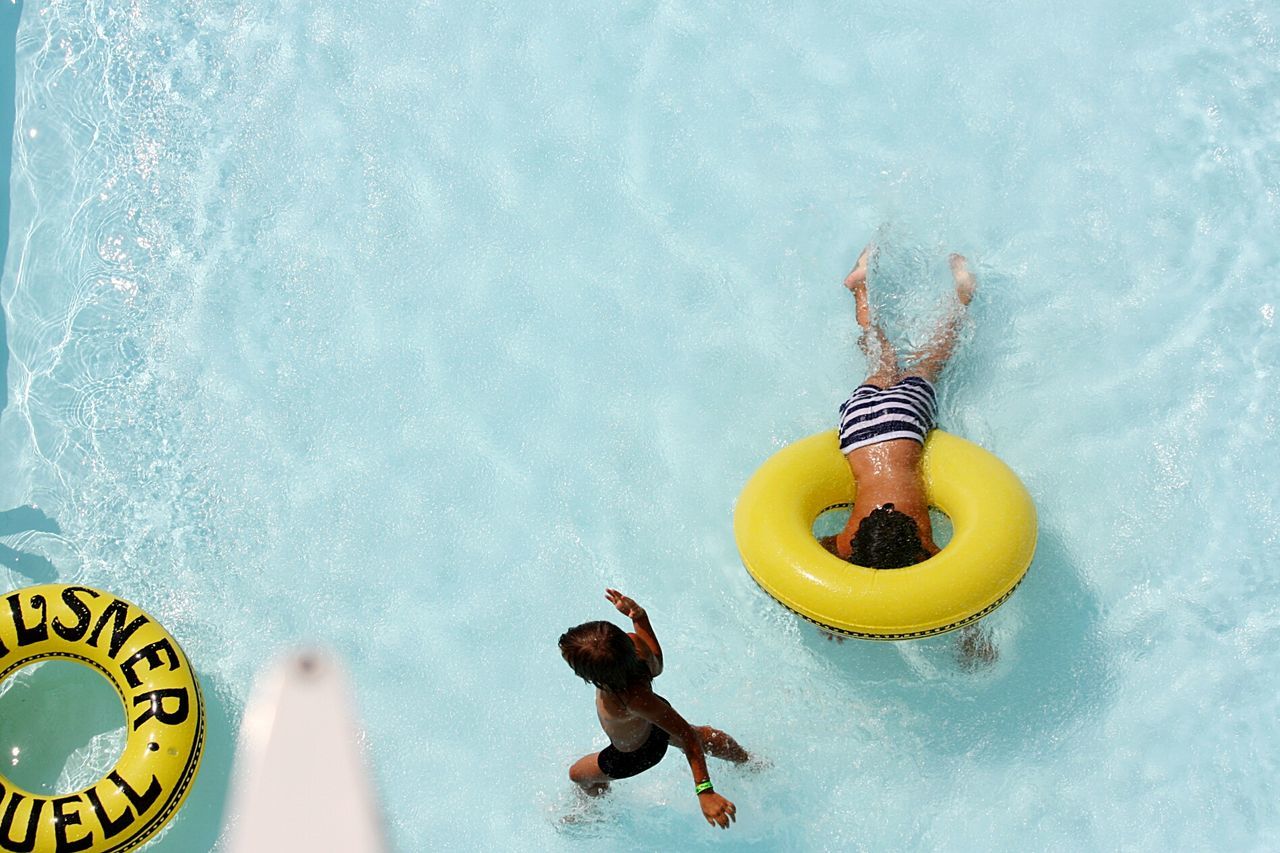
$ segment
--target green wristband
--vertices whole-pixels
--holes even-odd
[[[714,790],[712,782],[708,779],[695,785],[695,793],[700,796],[702,793]]]

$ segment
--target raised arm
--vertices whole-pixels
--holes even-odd
[[[712,788],[700,737],[690,724],[664,699],[646,688],[643,692],[627,697],[626,704],[629,710],[666,731],[676,745],[684,751],[693,776],[695,792],[707,823],[727,829],[736,818],[736,808],[733,803],[717,793]]]
[[[649,665],[654,677],[662,673],[663,665],[662,651],[645,611],[636,602],[615,589],[606,589],[606,597],[622,615],[632,619],[634,632],[633,637],[637,642],[637,652]]]

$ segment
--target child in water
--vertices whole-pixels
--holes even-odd
[[[933,540],[929,508],[920,466],[925,438],[936,425],[936,394],[934,386],[955,349],[959,330],[977,286],[962,254],[949,256],[958,306],[942,320],[925,347],[908,358],[909,369],[900,365],[896,351],[880,326],[872,321],[867,292],[867,263],[872,247],[865,248],[844,283],[854,296],[857,322],[863,331],[859,342],[871,365],[869,375],[840,407],[839,444],[857,484],[855,501],[845,529],[821,542],[832,553],[855,564],[877,569],[901,568],[921,562],[940,551]],[[974,625],[961,631],[959,646],[965,662],[993,662],[997,652],[987,636]]]
[[[739,764],[749,760],[746,751],[728,734],[707,726],[693,727],[663,698],[652,691],[651,680],[662,672],[662,651],[644,609],[615,589],[606,589],[606,598],[625,616],[633,621],[633,634],[605,621],[586,622],[565,632],[559,639],[560,654],[578,676],[596,687],[596,707],[599,720],[611,743],[605,750],[582,757],[569,770],[570,777],[587,795],[598,796],[607,790],[609,782],[638,774],[660,763],[671,743],[684,752],[693,775],[696,796],[707,823],[726,829],[737,818],[734,804],[713,790],[703,753]]]

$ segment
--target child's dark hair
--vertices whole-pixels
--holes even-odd
[[[895,509],[893,503],[887,503],[874,510],[861,521],[851,541],[851,552],[849,561],[857,565],[880,569],[889,569],[905,567],[921,562],[929,557],[922,544],[916,522],[909,516]]]
[[[576,626],[562,634],[558,643],[562,656],[576,674],[599,689],[611,692],[619,692],[638,683],[652,681],[652,675],[648,666],[638,655],[631,637],[619,627],[607,621],[593,621]]]

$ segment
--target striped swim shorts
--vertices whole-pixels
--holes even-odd
[[[847,454],[862,447],[897,439],[910,439],[923,443],[927,433],[936,426],[936,394],[931,382],[919,376],[907,376],[885,389],[869,383],[860,385],[840,407],[839,435],[841,452]]]

